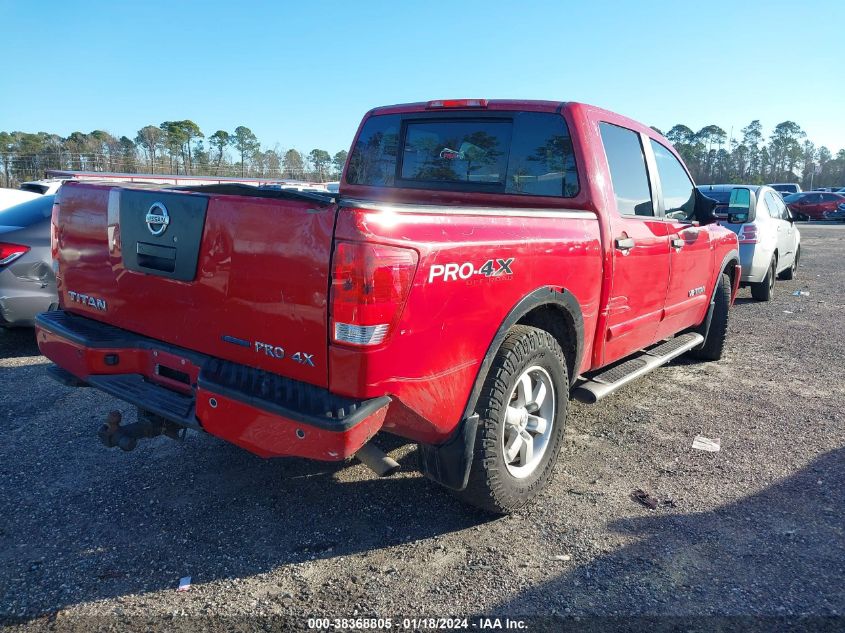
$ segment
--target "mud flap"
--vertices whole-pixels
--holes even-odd
[[[467,485],[474,454],[475,441],[479,419],[478,414],[474,414],[464,419],[455,435],[444,444],[436,445],[418,444],[420,467],[423,474],[430,479],[448,488],[456,490],[464,490]]]

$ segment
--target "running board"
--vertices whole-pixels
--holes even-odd
[[[626,384],[650,372],[695,347],[699,346],[704,340],[703,335],[696,333],[686,333],[665,341],[645,350],[610,368],[588,377],[573,388],[572,397],[581,402],[592,404]]]

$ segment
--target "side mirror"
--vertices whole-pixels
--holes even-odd
[[[694,188],[695,194],[694,219],[702,226],[709,224],[716,223],[718,219],[715,213],[715,209],[719,203],[715,200],[706,196],[697,188]]]
[[[735,187],[731,192],[727,210],[729,222],[733,224],[742,224],[753,220],[751,210],[753,204],[751,190],[741,187]]]

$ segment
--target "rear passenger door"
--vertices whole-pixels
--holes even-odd
[[[693,183],[683,166],[671,151],[653,139],[649,140],[659,180],[660,204],[667,228],[670,251],[670,274],[666,294],[663,318],[658,328],[658,338],[665,338],[703,321],[709,302],[713,265],[713,245],[709,229],[693,224],[695,200],[695,191]]]
[[[599,129],[607,160],[611,181],[608,199],[613,267],[613,276],[607,308],[608,313],[601,364],[608,364],[655,342],[664,304],[666,285],[669,278],[669,248],[666,223],[655,214],[655,205],[641,137],[638,132],[609,123],[600,122]]]
[[[795,234],[794,227],[788,220],[788,212],[780,196],[769,190],[765,195],[765,202],[769,212],[770,219],[776,230],[778,255],[778,272],[792,265],[795,249]]]

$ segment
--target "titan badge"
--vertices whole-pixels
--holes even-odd
[[[103,299],[86,294],[73,291],[68,291],[67,293],[69,298],[72,302],[84,305],[103,312],[107,311],[107,302]]]

